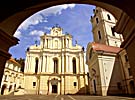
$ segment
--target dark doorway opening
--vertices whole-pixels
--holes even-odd
[[[57,85],[52,85],[52,93],[57,93]]]
[[[4,95],[4,92],[6,88],[6,87],[5,83],[2,87],[1,91],[1,95]]]
[[[95,93],[93,94],[96,94],[97,91],[96,86],[96,82],[97,81],[93,80],[94,87],[94,91]]]

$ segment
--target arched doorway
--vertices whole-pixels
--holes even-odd
[[[48,81],[48,90],[47,94],[60,94],[61,92],[61,85],[60,87],[61,81],[59,77],[50,77]]]
[[[8,87],[6,86],[8,85],[4,84],[1,89],[1,95],[4,95],[5,89]]]
[[[134,81],[133,80],[129,82],[130,90],[131,90],[131,94],[135,94],[135,88]]]
[[[9,88],[9,93],[12,89],[12,85],[10,85]]]
[[[52,85],[52,93],[57,93],[58,89],[57,91],[57,85]]]

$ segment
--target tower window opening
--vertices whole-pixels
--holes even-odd
[[[108,20],[111,20],[111,18],[109,14],[107,14]]]
[[[96,22],[98,25],[99,21],[98,18],[96,18]]]
[[[98,33],[99,40],[101,40],[101,34],[99,30]]]
[[[39,63],[38,58],[36,58],[35,61],[35,73],[39,72],[38,71],[38,61]]]
[[[72,61],[73,65],[73,73],[76,74],[76,59],[74,57]]]

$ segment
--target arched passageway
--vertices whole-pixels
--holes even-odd
[[[135,66],[134,58],[135,60],[135,54],[133,54],[133,53],[135,49],[135,30],[134,32],[135,28],[135,13],[133,13],[135,9],[133,0],[124,0],[125,1],[117,0],[80,0],[68,0],[70,1],[62,0],[56,0],[58,1],[52,0],[40,0],[33,2],[30,0],[26,0],[20,1],[14,0],[10,1],[4,0],[0,3],[1,8],[0,11],[2,15],[0,17],[0,45],[2,45],[2,47],[0,49],[0,57],[1,61],[0,68],[0,81],[2,78],[3,72],[5,63],[7,59],[11,56],[8,52],[9,48],[14,45],[18,43],[18,39],[14,38],[13,35],[17,28],[25,19],[33,14],[38,11],[46,8],[49,7],[61,4],[78,3],[86,4],[90,4],[102,7],[110,12],[115,16],[118,21],[116,26],[115,29],[116,32],[123,34],[125,41],[122,45],[122,47],[126,48],[129,58],[130,63],[132,67],[132,71],[134,71],[135,70],[134,66]]]
[[[5,89],[8,87],[6,86],[8,85],[4,84],[1,89],[1,95],[4,95]]]

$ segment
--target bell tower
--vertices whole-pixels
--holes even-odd
[[[112,14],[103,9],[99,7],[96,7],[93,11],[94,15],[92,16],[91,17],[92,29],[94,41],[95,42],[108,45],[109,46],[113,46],[120,47],[121,44],[123,40],[122,35],[118,34],[117,33],[113,31],[113,27],[114,27],[117,21]]]

